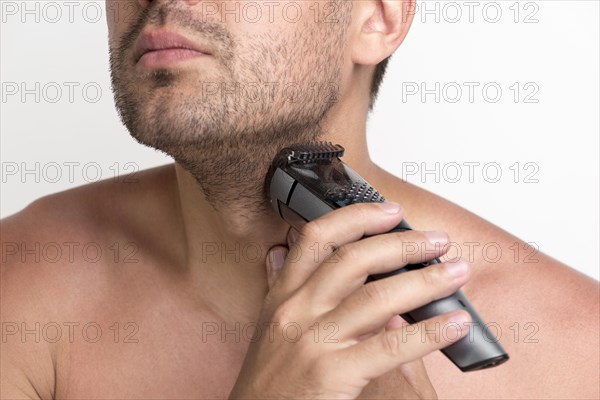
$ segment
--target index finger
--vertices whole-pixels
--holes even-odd
[[[399,224],[403,216],[403,210],[397,203],[389,202],[382,203],[357,203],[338,209],[305,224],[299,232],[298,239],[292,245],[284,268],[279,278],[278,290],[288,293],[295,291],[307,280],[323,261],[327,257],[331,255],[336,248],[348,243],[354,242],[366,236],[387,232]]]

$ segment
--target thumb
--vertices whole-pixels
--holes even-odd
[[[266,261],[267,271],[267,279],[269,290],[271,290],[278,278],[280,273],[283,268],[284,262],[286,257],[288,253],[288,249],[283,246],[275,246],[269,250]]]

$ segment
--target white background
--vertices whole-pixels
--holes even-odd
[[[369,122],[369,145],[373,159],[392,173],[440,195],[472,211],[526,241],[534,242],[543,252],[597,279],[599,275],[598,239],[599,223],[599,2],[574,0],[570,1],[520,1],[475,2],[470,10],[466,1],[420,2],[411,32],[393,59],[376,109]],[[1,62],[2,97],[1,124],[1,216],[9,216],[40,196],[94,181],[171,162],[160,153],[137,144],[119,123],[110,90],[104,2],[78,2],[71,19],[64,2],[2,1]],[[424,169],[435,170],[437,161],[439,174],[422,175]],[[476,163],[471,183],[467,163]],[[22,99],[22,86],[33,91]],[[31,14],[23,13],[23,4],[35,11]],[[409,157],[401,160],[397,155],[400,150]],[[422,88],[431,91],[422,98]],[[69,85],[75,89],[70,99]],[[468,85],[474,87],[471,99]],[[499,170],[502,176],[493,183]],[[457,88],[463,89],[459,100]]]

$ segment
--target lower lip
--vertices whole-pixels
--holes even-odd
[[[151,51],[146,53],[139,59],[138,63],[141,67],[148,68],[163,68],[172,66],[180,62],[191,59],[206,56],[206,54],[194,50],[177,48],[175,49],[166,49]]]

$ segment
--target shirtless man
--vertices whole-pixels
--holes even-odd
[[[152,169],[118,181],[108,180],[47,196],[2,221],[1,313],[2,317],[1,398],[143,399],[304,397],[419,398],[598,398],[598,283],[541,253],[532,254],[521,240],[454,204],[386,173],[370,159],[365,136],[367,116],[383,72],[382,63],[400,46],[411,24],[411,0],[379,0],[320,2],[210,2],[195,0],[106,0],[116,105],[127,128],[138,141],[172,155],[176,164]],[[287,144],[313,139],[328,140],[346,147],[345,161],[390,200],[402,204],[402,211],[390,214],[373,204],[354,205],[329,214],[294,233],[270,208],[261,186],[273,155]],[[459,372],[438,350],[452,341],[430,335],[399,336],[409,328],[393,316],[448,294],[461,287],[484,319],[495,327],[511,359],[499,367],[468,373]],[[436,246],[445,264],[362,285],[368,274],[397,268],[400,260],[418,262],[403,252],[403,243],[441,244],[449,240],[466,250],[470,243],[495,243],[512,258],[493,263],[474,251],[464,273],[452,279],[444,267],[462,265]],[[281,340],[281,324],[255,341],[249,340],[263,321],[293,322],[304,328],[301,341]],[[336,341],[315,340],[309,324],[328,320],[337,323]],[[408,233],[384,234],[357,241],[364,234],[385,233],[404,217],[418,230]],[[302,95],[314,90],[311,100],[291,101],[279,89],[290,83]],[[256,98],[239,92],[239,87],[263,89]],[[257,22],[249,7],[261,8],[264,16]],[[226,17],[228,12],[248,11],[244,18]],[[272,20],[265,17],[269,6],[274,11]],[[437,323],[447,323],[449,316],[439,316]],[[433,326],[418,324],[419,333]]]

